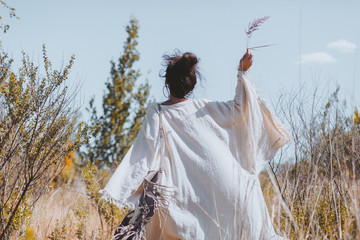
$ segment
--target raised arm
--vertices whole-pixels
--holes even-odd
[[[238,70],[239,70],[237,77],[237,85],[236,87],[234,100],[235,106],[240,110],[238,111],[244,112],[246,111],[247,101],[247,94],[248,94],[245,90],[245,83],[244,78],[247,78],[246,74],[247,70],[251,67],[252,63],[252,54],[251,54],[248,49],[246,52],[240,60],[239,66]]]
[[[248,50],[240,60],[236,91],[234,99],[233,118],[234,124],[232,129],[233,139],[235,142],[237,154],[239,161],[243,168],[252,173],[258,174],[264,167],[274,156],[278,149],[289,141],[290,137],[283,125],[270,111],[267,107],[263,99],[258,95],[254,86],[248,79],[246,72],[252,66],[252,55]]]

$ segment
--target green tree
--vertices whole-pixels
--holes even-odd
[[[149,86],[147,82],[136,87],[136,82],[140,76],[140,71],[134,68],[135,62],[139,60],[139,53],[136,48],[138,44],[138,21],[132,18],[126,29],[128,35],[124,45],[123,55],[118,59],[118,63],[111,61],[110,79],[106,83],[106,92],[103,97],[102,106],[103,114],[99,116],[94,105],[94,97],[90,102],[90,108],[88,109],[91,114],[91,121],[101,127],[101,129],[93,141],[87,145],[87,152],[84,154],[90,161],[95,163],[101,167],[119,163],[132,144],[140,129],[149,103]]]
[[[51,63],[48,59],[44,46],[43,56],[45,71],[44,77],[40,75],[39,67],[34,65],[24,53],[23,56],[22,67],[16,73],[11,70],[12,60],[4,53],[0,53],[0,239],[9,239],[12,232],[20,228],[28,219],[31,214],[31,208],[45,191],[49,184],[65,165],[64,157],[70,152],[76,150],[87,140],[92,130],[83,122],[77,124],[78,109],[73,109],[74,93],[69,92],[65,84],[74,61],[74,57],[71,58],[67,66],[61,70],[52,69]]]

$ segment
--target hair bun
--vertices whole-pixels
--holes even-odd
[[[179,51],[175,51],[174,55],[164,55],[163,57],[165,61],[166,70],[164,76],[166,80],[170,90],[170,94],[175,97],[180,98],[185,98],[191,93],[195,86],[197,81],[197,76],[201,76],[197,68],[198,59],[193,53],[187,52],[183,54]]]
[[[198,58],[193,54],[189,52],[187,52],[182,55],[182,59],[187,66],[191,68],[198,63]]]

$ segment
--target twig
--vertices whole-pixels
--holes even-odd
[[[247,48],[247,49],[251,50],[255,50],[259,48],[262,48],[272,46],[276,44],[267,44],[269,45],[264,45],[258,46]]]

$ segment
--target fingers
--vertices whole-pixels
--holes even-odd
[[[247,71],[251,66],[253,61],[253,57],[252,52],[251,54],[248,48],[246,51],[246,52],[240,60],[240,64],[239,68],[240,70]]]
[[[249,52],[246,52],[240,60],[241,61],[252,61],[252,59],[253,55]]]
[[[250,54],[248,55],[244,55],[242,59],[241,58],[241,62],[251,62],[251,64],[253,60],[253,56]]]
[[[245,59],[251,59],[253,57],[252,52],[251,54],[248,48],[246,51],[246,52],[242,58]]]
[[[251,54],[248,48],[245,55],[249,57],[252,57],[253,56],[252,53]]]

